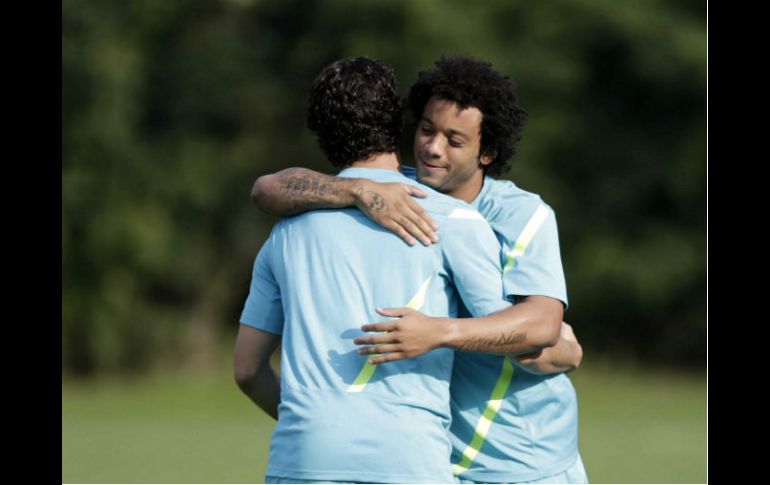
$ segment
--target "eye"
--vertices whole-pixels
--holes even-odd
[[[462,142],[455,140],[450,140],[449,142],[450,146],[455,147],[462,147]]]
[[[421,128],[420,127],[422,133],[427,134],[431,134],[435,131],[432,128],[426,125],[422,125]]]

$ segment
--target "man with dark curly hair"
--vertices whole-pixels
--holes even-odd
[[[501,245],[501,262],[505,296],[516,305],[489,317],[460,319],[434,318],[410,308],[379,309],[378,314],[400,318],[391,322],[365,325],[361,329],[388,333],[357,338],[362,354],[383,354],[369,360],[375,365],[418,356],[438,347],[457,348],[451,388],[453,472],[462,482],[507,483],[588,483],[577,446],[577,408],[575,391],[565,373],[578,367],[583,352],[570,326],[561,321],[567,301],[554,212],[538,195],[519,189],[512,182],[492,179],[506,171],[519,143],[527,113],[520,105],[513,82],[484,61],[472,58],[443,56],[432,69],[421,71],[407,98],[415,122],[414,153],[416,168],[402,167],[403,173],[441,192],[470,203],[491,224]],[[284,215],[325,207],[358,206],[365,214],[412,245],[416,236],[426,246],[438,239],[431,219],[411,196],[421,196],[405,185],[341,179],[297,168],[258,178],[251,196],[263,211]],[[536,340],[540,343],[544,339],[556,345],[531,354],[494,355],[505,342]],[[378,194],[380,201],[375,210],[363,202],[353,186],[364,182],[367,194]],[[491,339],[480,335],[497,325],[498,333]],[[442,242],[448,237],[442,225]]]
[[[503,278],[506,296],[519,304],[538,294],[553,304],[567,306],[566,288],[561,263],[555,217],[552,209],[537,195],[520,189],[512,182],[492,179],[509,170],[528,114],[520,105],[513,81],[492,68],[490,63],[466,57],[442,57],[432,69],[420,72],[408,95],[408,104],[417,123],[414,147],[417,179],[430,187],[471,203],[492,225],[503,247]],[[563,326],[568,342],[544,351],[553,355],[540,358],[540,367],[531,373],[511,365],[518,360],[482,353],[457,352],[452,382],[453,440],[453,471],[463,482],[514,482],[587,483],[587,478],[577,447],[577,402],[574,388],[564,372],[578,366],[582,353],[568,325]],[[381,338],[362,339],[362,343],[384,343],[389,340]],[[388,316],[408,316],[409,312],[389,311]],[[416,320],[402,325],[418,325]],[[523,358],[531,365],[531,355]],[[382,330],[374,325],[368,330]]]
[[[470,205],[423,186],[401,174],[396,149],[402,126],[400,105],[391,68],[369,58],[339,60],[324,69],[312,84],[307,125],[316,135],[322,149],[333,166],[344,167],[337,177],[353,181],[353,189],[368,209],[376,211],[382,204],[380,196],[367,189],[381,183],[397,183],[422,196],[421,207],[442,225],[442,240],[433,245],[410,247],[352,207],[308,212],[278,222],[256,258],[249,295],[244,307],[235,348],[234,367],[236,381],[245,394],[278,421],[272,439],[266,482],[273,483],[364,482],[451,483],[450,390],[454,352],[446,347],[385,366],[375,366],[357,352],[353,338],[365,335],[357,326],[376,318],[375,305],[398,306],[440,317],[456,317],[460,307],[471,316],[480,317],[512,307],[503,295],[499,264],[500,245],[488,223]],[[533,336],[525,321],[505,325],[480,323],[477,338],[494,342],[504,328],[508,338],[491,346],[499,352],[534,352],[553,344],[555,339],[545,331]],[[288,192],[335,196],[336,188],[315,184],[304,178],[289,177]],[[281,338],[282,346],[280,385],[267,360]]]

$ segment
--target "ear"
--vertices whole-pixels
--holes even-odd
[[[479,160],[482,166],[486,167],[487,166],[495,160],[497,156],[497,152],[495,150],[491,150],[480,156]]]

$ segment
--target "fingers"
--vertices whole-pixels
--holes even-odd
[[[387,333],[386,334],[372,335],[368,336],[356,337],[354,340],[354,344],[359,345],[373,345],[390,344],[398,342],[391,334]]]
[[[415,312],[416,311],[412,309],[407,307],[402,307],[398,308],[376,308],[375,310],[381,315],[391,317],[395,317],[399,318]],[[391,331],[396,328],[396,323],[389,323],[393,328],[387,331]],[[365,330],[362,326],[362,330],[367,331],[374,331],[372,330]]]
[[[414,246],[416,242],[414,238],[406,231],[403,226],[395,222],[385,223],[382,225],[394,232],[405,242],[410,246]]]
[[[378,323],[365,324],[361,327],[362,331],[367,332],[390,332],[397,328],[397,322],[382,322]],[[363,336],[358,338],[364,338]]]
[[[410,236],[420,241],[423,245],[427,246],[431,244],[432,242],[431,238],[423,232],[421,227],[410,219],[411,215],[397,215],[398,219],[393,221],[393,223],[397,229],[393,230],[404,239],[404,237],[401,232],[402,231]]]
[[[404,188],[405,188],[406,192],[412,196],[420,198],[426,198],[427,194],[423,191],[417,187],[407,184],[403,184]]]
[[[438,242],[439,238],[434,228],[435,223],[419,204],[413,201],[409,201],[409,205],[401,210],[396,223],[407,232],[422,242],[425,246]]]
[[[358,355],[368,355],[385,354],[389,353],[398,352],[402,350],[398,344],[382,344],[384,345],[379,345],[367,347],[363,347],[357,350]]]
[[[410,199],[407,202],[409,207],[414,213],[417,219],[412,221],[420,225],[426,235],[436,235],[434,231],[438,229],[438,225],[428,213],[421,205]]]
[[[365,214],[377,223],[395,233],[410,246],[414,245],[417,240],[427,246],[438,241],[437,225],[420,204],[414,201],[413,197],[427,197],[426,193],[420,189],[411,185],[398,183],[386,184],[371,183],[374,184],[359,195],[356,204]]]
[[[389,354],[376,357],[368,359],[368,363],[374,365],[401,360],[404,360],[408,358],[406,355],[400,352],[389,353]]]
[[[438,236],[435,232],[439,227],[423,207],[409,197],[400,199],[394,199],[391,210],[391,216],[397,225],[409,234],[427,246],[438,241]],[[402,183],[401,187],[405,189],[410,196],[427,197],[426,193],[416,187]],[[402,239],[406,239],[399,233]]]
[[[433,227],[435,224],[428,214],[421,209],[423,215],[420,215],[410,207],[405,207],[399,210],[393,209],[387,215],[377,216],[379,217],[371,216],[376,222],[397,234],[403,240],[412,247],[418,239],[425,247],[440,240]],[[411,202],[418,206],[418,204]]]

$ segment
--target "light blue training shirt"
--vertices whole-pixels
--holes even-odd
[[[250,291],[241,318],[241,323],[282,336],[281,393],[278,422],[272,436],[267,475],[286,478],[370,482],[454,483],[449,463],[451,453],[449,391],[454,351],[439,348],[416,358],[375,366],[366,365],[367,356],[358,356],[352,338],[362,335],[361,324],[388,320],[375,312],[375,307],[411,307],[431,316],[457,316],[461,298],[471,315],[483,316],[511,305],[503,296],[499,256],[500,244],[485,219],[466,203],[438,193],[391,170],[354,168],[342,170],[339,176],[415,184],[429,194],[426,199],[416,199],[439,224],[440,243],[410,247],[390,231],[379,227],[356,208],[312,211],[278,222],[256,258]]]
[[[578,460],[578,419],[576,393],[566,374],[534,375],[514,366],[509,358],[488,354],[457,351],[451,385],[453,472],[462,479],[490,483],[514,483],[537,480],[564,472]],[[556,220],[553,210],[537,195],[518,188],[513,182],[485,177],[483,188],[471,205],[479,211],[491,225],[502,245],[501,261],[505,294],[512,302],[516,296],[542,295],[556,299],[567,305],[566,287],[561,261]],[[404,166],[404,174],[416,179],[416,170]]]

